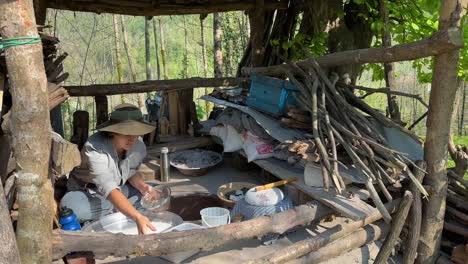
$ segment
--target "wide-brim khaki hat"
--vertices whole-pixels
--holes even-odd
[[[131,104],[122,104],[117,106],[116,106],[110,115],[109,120],[97,126],[96,129],[99,131],[112,132],[120,134],[127,135],[141,136],[150,133],[155,130],[155,126],[148,123],[144,121],[142,113],[139,108]]]

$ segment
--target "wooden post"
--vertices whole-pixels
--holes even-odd
[[[50,119],[49,114],[47,82],[43,60],[43,52],[41,43],[10,47],[5,50],[5,58],[10,80],[13,103],[11,118],[11,126],[12,144],[18,169],[18,191],[19,214],[17,229],[17,241],[22,264],[35,263],[51,263],[52,258],[51,243],[53,215],[53,190],[49,179],[50,137]],[[0,0],[0,33],[3,38],[24,37],[28,36],[33,37],[38,36],[32,0],[14,1]]]
[[[264,0],[255,0],[256,6],[249,16],[250,25],[251,29],[251,33],[250,37],[252,49],[251,48],[252,53],[251,60],[252,67],[257,67],[262,65],[263,61],[264,54],[263,39],[263,35],[265,24],[265,17]]]
[[[88,136],[89,126],[89,113],[86,111],[76,111],[73,115],[73,133],[70,141],[75,144],[78,145],[79,150],[81,150],[87,140]]]
[[[411,206],[413,200],[413,196],[410,191],[406,191],[402,200],[399,206],[398,210],[392,219],[391,228],[388,235],[385,240],[374,262],[374,263],[378,264],[382,264],[387,263],[388,258],[390,255],[399,237],[404,224]]]
[[[33,1],[34,5],[34,11],[37,25],[45,25],[47,14],[47,4],[46,0],[35,0]]]
[[[20,258],[18,248],[16,243],[15,234],[13,229],[10,215],[9,208],[5,199],[5,195],[2,181],[0,181],[0,243],[0,263],[4,263],[13,264],[20,263]]]
[[[99,125],[108,120],[108,104],[107,97],[104,95],[100,95],[102,96],[97,96],[95,97],[96,111],[96,126]]]
[[[428,173],[425,178],[425,184],[429,185],[434,191],[425,204],[423,210],[423,219],[421,229],[421,236],[418,251],[419,253],[417,263],[434,263],[438,255],[444,220],[446,203],[447,185],[447,176],[446,169],[451,116],[457,88],[457,75],[459,56],[459,49],[451,51],[435,56],[433,75],[430,94],[429,109],[427,120],[427,124],[426,141],[424,145],[424,157],[427,164]],[[443,0],[440,7],[439,30],[443,30],[460,27],[460,20],[466,7],[467,0]]]

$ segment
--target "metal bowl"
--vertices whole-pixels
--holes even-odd
[[[219,164],[222,160],[222,156],[216,152],[198,149],[188,150],[181,151],[171,154],[170,164],[174,167],[178,169],[183,175],[190,176],[201,176],[206,174],[212,168]],[[192,162],[195,160],[197,162]]]
[[[130,235],[134,235],[138,234],[136,223],[130,218],[119,212],[107,215],[98,220],[84,226],[80,231],[87,232],[114,233],[122,233]],[[181,217],[173,213],[165,211],[156,213],[149,211],[140,212],[147,217],[156,227],[158,230],[155,232],[158,233],[163,232],[173,227],[183,223],[183,221]]]

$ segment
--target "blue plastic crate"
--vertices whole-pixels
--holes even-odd
[[[299,104],[293,95],[293,93],[298,93],[298,91],[294,84],[288,81],[275,78],[257,75],[251,75],[251,81],[252,79],[249,95],[245,103],[250,107],[252,107],[275,116],[283,116],[287,114],[287,105],[293,105],[299,107]]]

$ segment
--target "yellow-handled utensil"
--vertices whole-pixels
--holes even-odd
[[[295,177],[285,180],[283,180],[271,183],[265,185],[259,186],[255,188],[255,191],[259,191],[269,189],[275,187],[281,186],[295,181],[297,180],[297,177]]]

